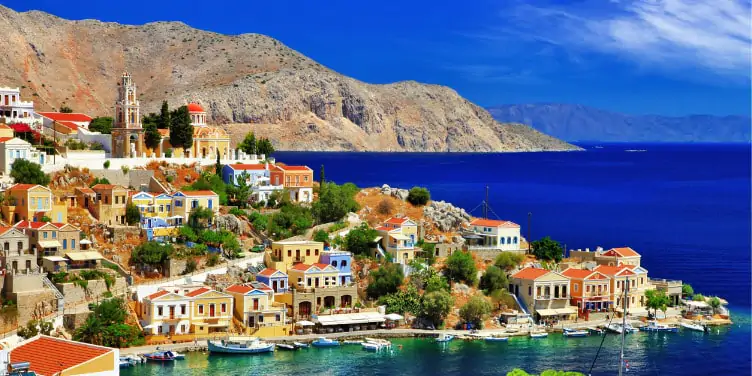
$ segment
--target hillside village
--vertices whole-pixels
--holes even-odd
[[[472,215],[443,201],[432,201],[427,188],[398,189],[387,186],[363,189],[327,182],[322,167],[316,176],[312,167],[288,165],[274,158],[271,141],[250,135],[234,146],[223,129],[209,124],[206,112],[199,102],[149,115],[141,112],[135,78],[126,72],[114,88],[118,93],[111,122],[72,111],[34,113],[33,102],[21,100],[19,90],[0,87],[0,172],[3,182],[0,229],[3,327],[8,337],[0,343],[13,348],[10,338],[30,338],[40,333],[116,348],[148,344],[185,343],[232,333],[266,337],[373,330],[381,328],[495,328],[513,334],[524,330],[549,330],[580,322],[602,323],[626,310],[634,318],[682,311],[686,319],[728,320],[722,300],[695,295],[688,284],[651,277],[638,252],[626,246],[567,251],[551,238],[526,239],[519,223]],[[106,307],[126,312],[117,322],[103,319]],[[94,334],[92,323],[102,319],[104,335]]]

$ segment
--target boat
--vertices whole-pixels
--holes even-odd
[[[301,342],[293,342],[293,345],[297,347],[298,348],[309,348],[309,344]]]
[[[603,329],[595,327],[592,327],[587,329],[592,335],[602,335],[606,332]]]
[[[647,325],[640,328],[641,331],[652,332],[678,332],[678,327],[673,326],[665,324],[658,323],[657,321],[650,321]]]
[[[365,341],[361,344],[363,349],[369,351],[378,351],[387,349],[391,348],[391,342],[387,340],[370,338],[365,338]]]
[[[184,360],[185,358],[185,354],[178,353],[173,351],[171,351],[173,354],[176,360]]]
[[[218,342],[214,341],[208,341],[208,349],[210,353],[237,354],[251,354],[273,352],[275,347],[273,344],[261,341],[257,338],[253,337],[229,337]]]
[[[606,326],[606,329],[610,331],[614,332],[618,334],[622,334],[624,331],[626,335],[627,334],[636,332],[637,330],[630,325],[632,324],[627,323],[623,325],[624,324],[618,323],[613,323]],[[625,328],[626,330],[622,329]]]
[[[128,358],[120,357],[119,362],[119,368],[127,368],[132,366],[133,365]]]
[[[488,336],[483,339],[487,342],[507,342],[509,339],[509,337],[507,336]]]
[[[546,338],[548,335],[548,333],[546,332],[530,332],[529,335],[529,337],[535,339],[542,338]]]
[[[584,330],[580,330],[568,328],[564,328],[563,331],[563,336],[566,337],[585,337],[589,335],[588,331]]]
[[[436,342],[444,343],[452,340],[456,337],[453,335],[448,334],[444,333],[442,333],[436,338]]]
[[[147,361],[166,362],[171,362],[176,359],[174,353],[170,351],[155,351],[155,352],[142,355]]]
[[[288,351],[294,351],[298,349],[298,347],[294,345],[287,344],[281,343],[279,343],[275,345],[278,349]]]
[[[317,347],[334,347],[341,346],[339,342],[335,340],[331,340],[324,337],[321,337],[316,340],[312,342],[312,346]]]
[[[346,340],[342,342],[342,344],[347,345],[360,345],[364,343],[364,341],[354,340]]]
[[[709,330],[707,326],[701,324],[696,322],[692,323],[685,322],[681,322],[680,325],[683,328],[695,331],[703,332],[705,333],[709,332]]]

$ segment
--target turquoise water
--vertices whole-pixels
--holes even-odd
[[[185,360],[170,365],[146,364],[123,370],[121,375],[302,375],[502,375],[513,368],[522,367],[530,371],[540,371],[547,368],[587,371],[602,340],[600,336],[581,338],[565,338],[558,334],[553,334],[544,339],[513,338],[507,343],[468,342],[456,340],[446,344],[439,344],[430,339],[395,339],[392,353],[374,353],[363,351],[358,345],[344,345],[340,348],[324,349],[311,348],[292,352],[278,351],[272,354],[248,356],[222,356],[199,353],[188,354]],[[749,374],[750,358],[749,349],[750,327],[749,315],[745,314],[736,324],[730,327],[712,329],[712,334],[684,331],[677,333],[636,333],[627,337],[625,355],[630,365],[629,375],[736,375]],[[608,334],[592,375],[616,375],[620,337]],[[734,361],[712,360],[715,355],[732,353]]]

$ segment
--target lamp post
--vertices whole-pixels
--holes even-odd
[[[529,212],[528,215],[528,234],[527,238],[528,248],[528,253],[531,253],[531,241],[532,243],[531,234],[531,224],[532,212]]]

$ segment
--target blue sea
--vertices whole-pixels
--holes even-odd
[[[361,187],[388,185],[401,188],[427,186],[434,200],[446,200],[479,216],[487,187],[492,216],[522,224],[523,237],[530,233],[533,240],[547,235],[567,245],[568,249],[629,246],[643,254],[642,264],[653,278],[680,279],[691,284],[697,292],[729,299],[734,325],[707,335],[688,333],[631,336],[627,342],[627,355],[633,375],[750,375],[750,278],[751,222],[750,145],[664,145],[605,144],[584,145],[586,152],[478,154],[472,153],[329,153],[275,152],[276,160],[290,164],[307,164],[317,172],[324,164],[327,181],[352,182]],[[373,355],[350,349],[284,354],[253,358],[218,358],[197,354],[170,368],[147,366],[123,374],[203,374],[210,371],[220,374],[389,374],[427,375],[502,374],[518,366],[535,372],[550,367],[586,372],[601,339],[568,340],[556,336],[540,341],[521,339],[506,344],[452,343],[447,349],[423,339],[400,340],[404,349],[391,355]],[[592,375],[616,374],[617,343],[607,338],[606,347]]]

